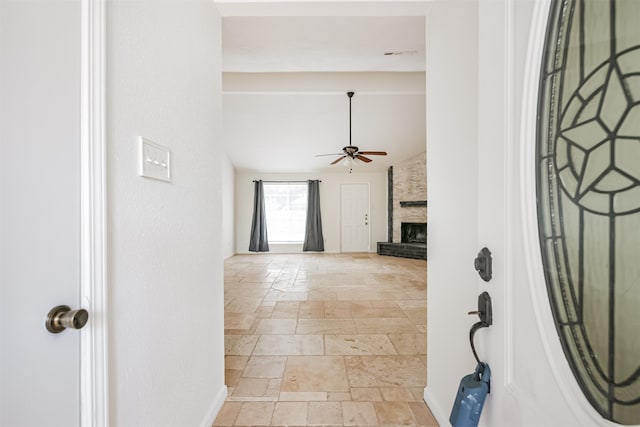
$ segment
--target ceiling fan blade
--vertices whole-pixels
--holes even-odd
[[[315,157],[330,156],[334,156],[343,155],[343,153],[333,153],[329,154],[325,154],[315,155]]]
[[[383,156],[387,155],[387,153],[383,151],[359,151],[358,154],[371,155],[383,155]]]
[[[366,157],[359,154],[358,154],[354,156],[356,157],[355,158],[365,162],[368,163],[372,161],[373,160]]]
[[[344,155],[341,157],[340,157],[329,164],[333,165],[339,162],[348,156]]]

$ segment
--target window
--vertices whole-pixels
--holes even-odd
[[[264,189],[266,217],[269,243],[301,243],[304,241],[308,192],[307,187],[307,183],[270,183],[264,182]]]

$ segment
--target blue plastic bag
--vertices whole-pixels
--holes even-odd
[[[491,372],[488,364],[481,362],[476,367],[474,373],[464,376],[460,383],[455,399],[449,420],[451,423],[452,427],[477,427],[486,397],[490,390],[490,380]]]

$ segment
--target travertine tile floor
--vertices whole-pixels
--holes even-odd
[[[230,394],[214,424],[220,426],[438,426],[422,398],[426,374],[426,261],[380,256],[373,254],[261,254],[233,256],[225,262],[225,324],[226,382]]]

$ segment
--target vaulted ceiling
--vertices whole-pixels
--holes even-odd
[[[388,157],[376,156],[371,164],[360,163],[353,171],[379,171],[425,150],[425,33],[423,16],[356,16],[371,14],[362,6],[348,12],[351,16],[299,16],[300,12],[268,9],[277,16],[258,16],[232,3],[229,8],[220,8],[223,13],[223,121],[225,147],[236,169],[266,172],[308,172],[340,168],[328,164],[339,156],[315,157],[319,154],[340,153],[349,142],[349,102],[346,92],[353,90],[351,143],[367,151],[388,151]]]

